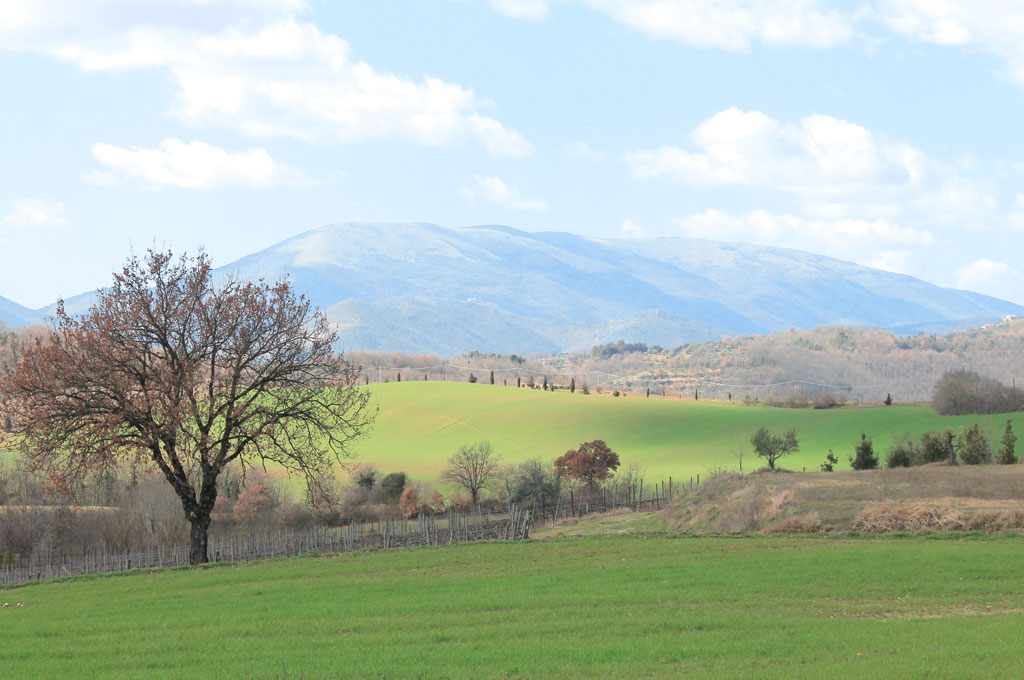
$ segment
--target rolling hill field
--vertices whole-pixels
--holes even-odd
[[[741,445],[747,453],[743,461],[744,470],[754,470],[764,462],[753,456],[748,437],[761,425],[776,430],[796,427],[801,451],[781,461],[784,468],[816,470],[830,448],[839,456],[844,470],[862,431],[872,437],[881,460],[890,442],[908,432],[917,438],[922,432],[980,422],[997,446],[1007,416],[940,416],[924,406],[859,407],[851,405],[829,410],[785,409],[722,402],[677,400],[544,391],[478,384],[419,381],[381,384],[370,387],[381,409],[373,432],[357,445],[358,463],[374,463],[386,471],[402,469],[419,479],[433,479],[459,445],[489,440],[506,463],[532,458],[549,461],[584,441],[603,438],[620,456],[624,465],[635,462],[647,465],[649,480],[686,480],[717,465],[733,470],[739,466],[732,452]],[[1024,412],[1012,416],[1016,432],[1024,434]]]

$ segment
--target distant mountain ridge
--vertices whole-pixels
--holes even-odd
[[[830,325],[873,326],[908,333],[919,327],[952,329],[1023,312],[1024,307],[980,294],[943,288],[912,278],[796,250],[687,238],[603,239],[558,232],[531,233],[495,224],[453,229],[426,223],[349,222],[310,230],[218,269],[218,276],[286,277],[337,325],[342,348],[456,354],[473,349],[494,352],[571,351],[619,339],[669,346],[724,337]],[[65,301],[70,313],[83,311],[93,298],[89,294]]]
[[[30,309],[1,296],[0,297],[0,320],[7,326],[12,328],[32,325],[38,323],[42,323],[45,319],[45,315],[39,311]]]

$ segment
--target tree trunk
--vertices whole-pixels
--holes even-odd
[[[189,564],[201,564],[209,562],[208,551],[208,532],[211,520],[210,515],[205,513],[205,516],[200,516],[189,519],[191,524]]]

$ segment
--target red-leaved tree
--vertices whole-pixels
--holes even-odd
[[[556,459],[554,463],[556,471],[561,478],[581,482],[587,489],[594,490],[604,481],[610,478],[620,466],[619,456],[602,440],[596,440],[581,444],[577,450],[569,450],[562,456]]]
[[[303,474],[312,485],[332,472],[334,463],[350,456],[350,443],[367,431],[376,416],[367,392],[357,387],[358,369],[332,350],[336,337],[326,319],[284,281],[273,284],[230,280],[216,286],[208,256],[174,258],[170,252],[149,252],[145,259],[130,258],[109,289],[99,291],[92,307],[79,318],[66,314],[60,302],[47,339],[14,347],[13,360],[0,373],[0,422],[8,425],[7,437],[35,471],[44,472],[54,488],[75,488],[98,471],[121,464],[155,466],[176,492],[191,528],[190,563],[207,562],[208,527],[217,497],[217,478],[233,460],[245,465],[268,464]]]

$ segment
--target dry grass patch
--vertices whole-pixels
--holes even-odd
[[[674,530],[694,533],[779,532],[792,533],[853,530],[863,532],[980,530],[994,533],[1024,531],[1024,465],[951,466],[935,464],[921,467],[864,471],[818,472],[784,474],[760,472],[743,477],[733,474],[716,476],[701,486],[685,490],[664,513],[665,522]]]

